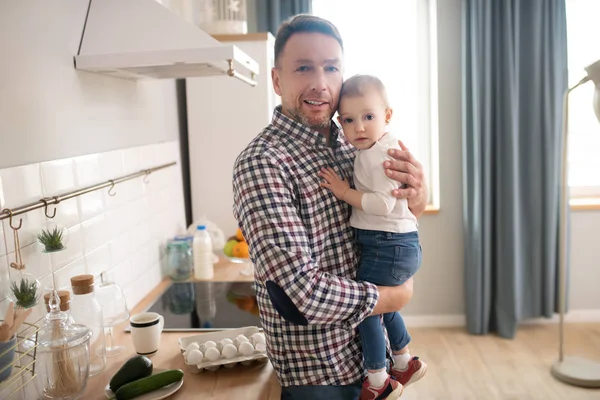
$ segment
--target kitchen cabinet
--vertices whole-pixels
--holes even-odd
[[[188,78],[186,82],[192,212],[194,221],[204,216],[219,226],[227,236],[234,235],[237,224],[232,213],[233,200],[232,187],[233,166],[236,158],[249,142],[265,127],[270,123],[274,107],[281,101],[272,89],[271,70],[274,64],[274,38],[269,32],[243,35],[219,35],[213,37],[221,42],[235,45],[259,63],[260,72],[256,77],[257,85],[253,87],[238,80],[226,77],[204,78]]]

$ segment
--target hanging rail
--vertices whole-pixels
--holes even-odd
[[[91,186],[57,196],[44,198],[36,202],[25,205],[20,207],[14,208],[9,211],[0,211],[0,220],[9,219],[12,211],[12,217],[29,212],[36,209],[45,208],[49,205],[56,205],[63,201],[104,188],[110,187],[109,193],[112,197],[115,193],[111,193],[111,192],[115,185],[138,177],[144,176],[146,180],[152,172],[172,166],[177,164],[174,162],[158,166],[120,177],[120,178],[108,180],[107,182]]]

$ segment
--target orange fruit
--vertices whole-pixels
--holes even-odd
[[[249,258],[249,251],[248,244],[245,242],[240,242],[233,246],[233,256],[239,258]]]
[[[239,241],[245,241],[245,239],[240,228],[237,228],[236,235],[236,239]]]

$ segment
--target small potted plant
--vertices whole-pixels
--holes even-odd
[[[44,247],[44,252],[48,253],[60,251],[65,249],[66,230],[55,225],[52,229],[42,230],[40,234],[38,234],[38,240]]]
[[[12,297],[18,307],[27,308],[35,306],[38,302],[40,291],[40,283],[32,275],[20,272],[18,279],[12,280],[11,285]]]

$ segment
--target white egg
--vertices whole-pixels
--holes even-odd
[[[264,352],[266,351],[266,344],[262,343],[257,343],[255,347],[257,351]]]
[[[251,337],[254,344],[256,346],[257,343],[266,343],[264,334],[262,333],[258,333],[258,332],[254,334]]]
[[[190,352],[192,350],[198,350],[199,348],[199,346],[197,342],[191,342],[186,348],[186,352]]]
[[[229,359],[230,359],[236,356],[237,354],[237,348],[232,344],[226,344],[223,348],[222,355]]]
[[[206,350],[205,354],[206,358],[211,361],[215,361],[219,359],[220,355],[220,354],[219,350],[215,347],[210,347]]]
[[[240,344],[245,342],[249,342],[248,338],[245,336],[241,334],[237,336],[236,335],[235,341],[238,347],[239,347]]]
[[[201,351],[197,349],[193,349],[188,353],[187,358],[187,363],[190,364],[197,364],[201,363],[204,356],[203,355]]]
[[[233,344],[233,343],[232,339],[228,338],[225,338],[220,341],[221,347],[223,347],[227,344]]]
[[[239,345],[239,351],[242,355],[247,356],[251,356],[254,351],[254,346],[249,342],[244,342]]]
[[[241,334],[237,336],[236,335],[236,340],[239,342],[249,341],[247,337],[245,335]]]
[[[211,348],[216,348],[217,346],[217,344],[213,341],[208,341],[204,342],[204,347],[205,345],[206,349]]]

